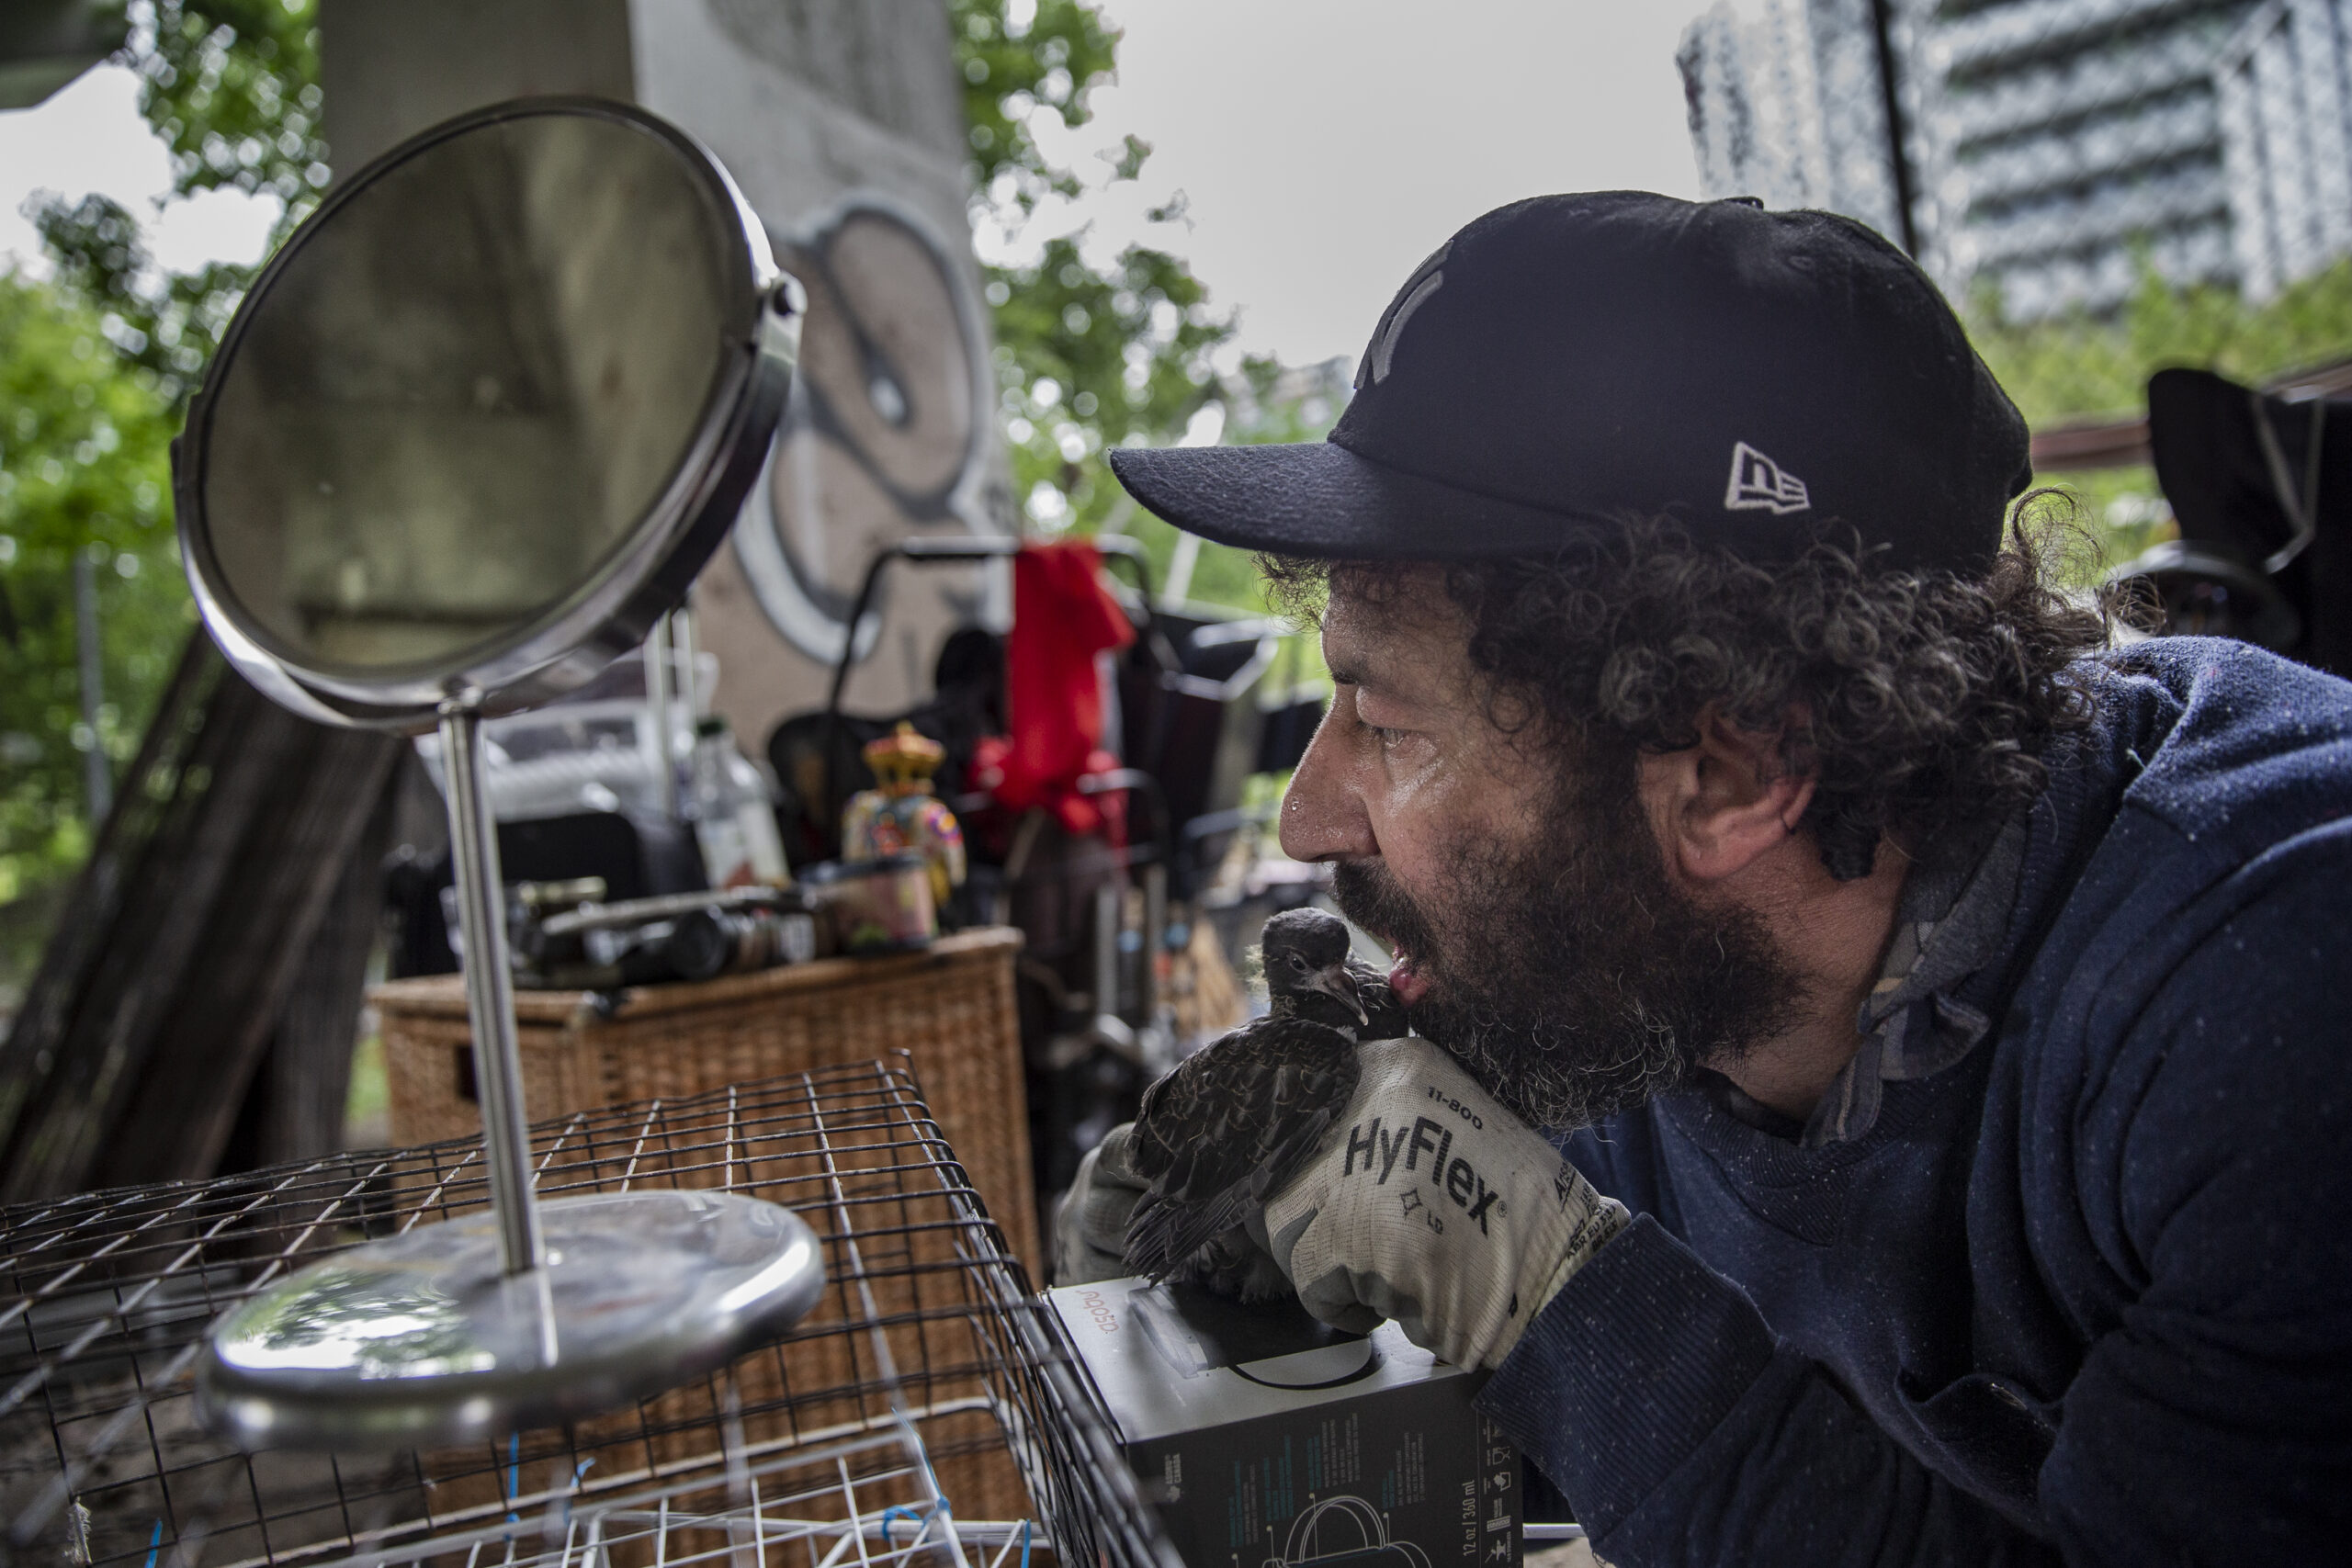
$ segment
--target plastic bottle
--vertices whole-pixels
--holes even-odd
[[[694,827],[710,887],[715,890],[755,885],[788,886],[790,877],[764,779],[736,746],[726,719],[713,715],[696,721],[695,742],[690,760],[685,811]]]

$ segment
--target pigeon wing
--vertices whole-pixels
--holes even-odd
[[[1366,1022],[1354,1032],[1359,1043],[1404,1038],[1410,1031],[1402,1003],[1398,1001],[1385,973],[1360,960],[1350,960],[1348,967],[1357,984],[1360,1001],[1366,1014]]]
[[[1211,1240],[1238,1224],[1309,1159],[1354,1090],[1359,1072],[1353,1043],[1339,1031],[1301,1019],[1273,1015],[1230,1033],[1182,1064],[1150,1089],[1136,1124],[1135,1167],[1150,1183],[1128,1224],[1126,1256],[1129,1267],[1154,1279],[1164,1278]]]

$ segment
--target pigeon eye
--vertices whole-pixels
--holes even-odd
[[[1304,959],[1301,955],[1294,953],[1288,956],[1289,966],[1295,971],[1304,973],[1307,967]]]

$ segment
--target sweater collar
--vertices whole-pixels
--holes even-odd
[[[1964,1057],[1991,1030],[1988,1013],[1957,993],[2004,953],[2025,859],[2026,832],[2021,818],[1950,838],[1914,865],[1905,882],[1881,974],[1860,1007],[1857,1026],[1862,1043],[1804,1121],[1764,1106],[1718,1072],[1701,1073],[1698,1085],[1717,1109],[1753,1128],[1810,1149],[1851,1143],[1866,1135],[1878,1122],[1884,1084],[1928,1077]]]
[[[1801,1140],[1808,1148],[1849,1142],[1866,1134],[1877,1119],[1884,1083],[1928,1077],[1964,1057],[1990,1032],[1991,1017],[1958,994],[1963,985],[2003,954],[2024,863],[2026,834],[2022,818],[2010,818],[1986,837],[1982,831],[1957,841],[1948,853],[1920,862],[1906,881],[1882,973],[1860,1008],[1857,1024],[1863,1043],[1807,1119]]]

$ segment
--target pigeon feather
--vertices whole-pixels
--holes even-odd
[[[1381,976],[1350,958],[1344,922],[1319,909],[1280,914],[1267,923],[1264,948],[1272,1010],[1196,1052],[1146,1091],[1130,1147],[1136,1170],[1149,1185],[1130,1218],[1126,1237],[1127,1266],[1156,1280],[1173,1275],[1248,1301],[1283,1290],[1280,1275],[1248,1237],[1247,1224],[1311,1157],[1351,1097],[1360,1075],[1357,1049],[1361,1040],[1400,1037],[1406,1031],[1404,1014]]]

